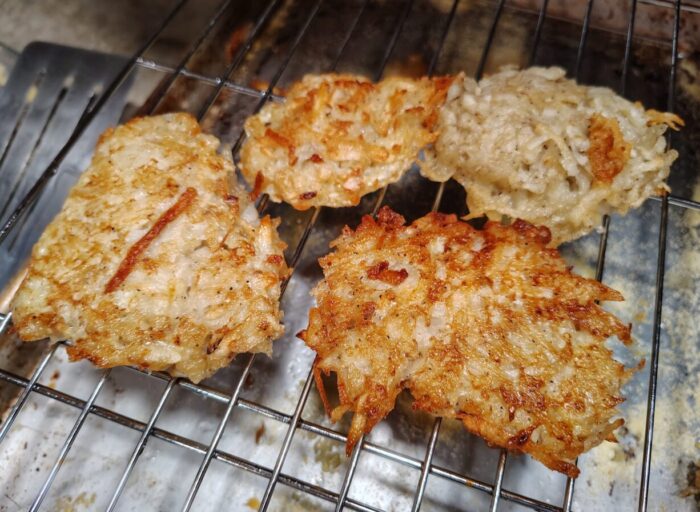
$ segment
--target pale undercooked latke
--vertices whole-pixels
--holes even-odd
[[[603,215],[616,212],[623,214],[630,208],[637,207],[649,196],[665,193],[668,189],[665,181],[678,152],[667,149],[663,135],[668,126],[676,129],[684,123],[677,116],[643,108],[641,104],[628,101],[607,88],[582,86],[566,78],[562,68],[534,68],[521,71],[507,69],[476,82],[462,76],[452,84],[438,122],[439,136],[422,167],[423,175],[441,182],[453,177],[466,188],[470,217],[486,216],[497,221],[503,217],[518,218],[550,228],[554,245],[579,237],[600,225]]]
[[[362,196],[398,180],[416,159],[420,150],[435,141],[437,113],[453,78],[388,78],[376,84],[361,76],[338,74],[306,75],[290,88],[283,103],[270,103],[245,122],[246,141],[241,152],[241,171],[257,193],[266,192],[273,201],[284,201],[301,210],[316,206],[342,207],[356,205]]]
[[[229,363],[240,352],[271,352],[271,342],[283,332],[279,307],[280,282],[288,273],[275,222],[268,217],[260,218],[244,191],[236,184],[232,161],[216,153],[219,142],[215,137],[203,134],[197,122],[185,113],[135,119],[102,135],[90,166],[71,191],[60,213],[51,223],[34,247],[26,278],[13,301],[13,323],[22,339],[28,341],[46,338],[69,340],[68,354],[72,360],[87,358],[100,367],[132,365],[151,370],[166,370],[197,382]]]
[[[335,251],[320,260],[325,279],[313,290],[318,306],[310,311],[309,327],[299,335],[317,354],[316,379],[323,399],[334,421],[348,411],[354,412],[347,444],[348,452],[357,440],[392,410],[398,393],[407,388],[414,398],[414,407],[440,416],[460,419],[468,430],[484,438],[489,444],[528,454],[553,469],[574,477],[579,473],[574,461],[581,453],[613,437],[614,430],[624,423],[615,407],[622,401],[621,388],[633,371],[615,360],[606,342],[612,335],[629,344],[630,328],[598,305],[598,301],[622,301],[621,294],[598,282],[572,274],[556,250],[546,247],[551,238],[548,230],[519,220],[509,226],[488,222],[483,230],[477,230],[452,215],[430,214],[407,227],[403,218],[385,207],[376,220],[367,215],[355,231],[347,228],[333,244]],[[340,404],[330,411],[320,375],[336,373]]]

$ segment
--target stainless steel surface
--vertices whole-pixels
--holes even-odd
[[[658,250],[654,304],[654,320],[650,369],[645,427],[642,472],[638,508],[639,512],[646,512],[648,505],[651,470],[652,446],[654,430],[658,375],[659,359],[659,352],[661,340],[661,328],[665,271],[669,209],[668,197],[663,196],[659,223]],[[674,25],[672,39],[672,58],[669,77],[668,96],[666,108],[669,112],[675,110],[675,95],[678,60],[678,37],[680,28],[681,0],[675,0]],[[670,147],[672,135],[670,133],[667,138]]]
[[[30,512],[35,512],[39,510],[57,474],[64,462],[91,409],[107,379],[111,370],[105,371],[82,408],[79,416],[65,440],[60,452],[40,490],[29,508]]]
[[[83,110],[73,107],[74,112],[81,114],[74,127],[65,129],[70,135],[64,143],[59,136],[43,138],[44,132],[36,130],[31,131],[37,135],[39,141],[48,140],[54,142],[59,148],[55,155],[37,178],[23,177],[21,181],[30,183],[31,187],[22,195],[22,199],[14,206],[15,186],[10,187],[11,195],[6,201],[0,216],[4,223],[0,230],[0,244],[8,237],[11,230],[19,220],[35,203],[61,165],[100,111],[119,89],[129,75],[137,61],[153,43],[159,34],[185,5],[188,0],[179,0],[164,19],[159,28],[123,66],[110,82],[104,85],[98,95],[94,90],[90,95],[82,94],[82,99],[87,98],[88,103]],[[71,69],[74,74],[67,78],[49,114],[49,122],[72,87],[71,77],[83,78],[92,76],[91,68],[81,69]],[[50,80],[61,74],[54,72],[48,64],[53,64],[55,57],[47,55],[46,72]],[[21,115],[18,121],[22,128],[26,126]],[[11,98],[10,94],[6,92],[2,98]],[[47,95],[40,94],[38,99],[43,100]],[[15,174],[4,169],[3,171],[10,176]],[[30,63],[35,60],[31,57],[25,57]],[[17,160],[8,156],[8,160],[12,163]],[[43,82],[43,76],[39,74],[38,81]],[[11,211],[10,215],[5,218],[5,211]],[[12,144],[10,150],[21,145]],[[7,112],[13,108],[9,105]]]
[[[132,80],[128,80],[125,86],[108,97],[110,83],[125,63],[124,58],[106,56],[102,54],[35,42],[26,49],[15,64],[12,74],[0,95],[0,110],[2,117],[0,128],[0,220],[5,221],[12,216],[14,210],[20,210],[23,200],[33,184],[39,181],[44,169],[70,137],[74,128],[96,116],[98,103],[108,103],[93,126],[94,131],[103,130],[118,118],[124,106],[126,90]],[[4,284],[17,272],[22,262],[17,254],[26,254],[40,232],[60,207],[69,176],[61,180],[55,180],[36,193],[44,193],[41,212],[32,211],[30,222],[39,231],[27,237],[17,237],[22,225],[0,248],[0,281]],[[64,152],[63,158],[69,157],[64,165],[65,173],[74,177],[88,161],[85,156],[89,154],[97,138],[94,133],[89,137],[85,137],[73,153]]]
[[[397,410],[358,443],[350,459],[343,454],[348,418],[334,426],[326,419],[310,377],[313,355],[294,335],[304,327],[311,301],[307,292],[321,276],[317,261],[344,224],[354,224],[386,203],[412,220],[432,210],[464,213],[464,192],[452,182],[442,186],[424,181],[413,168],[400,182],[366,197],[357,208],[296,210],[261,199],[260,211],[283,218],[279,233],[288,244],[287,259],[295,273],[284,286],[285,336],[276,343],[274,358],[243,356],[202,385],[124,367],[101,373],[86,363],[67,364],[63,345],[50,350],[29,370],[0,362],[0,386],[18,393],[0,428],[0,510],[20,510],[44,503],[47,509],[148,509],[375,510],[545,510],[649,507],[693,510],[695,501],[681,496],[684,465],[700,459],[700,454],[686,449],[680,462],[666,440],[676,432],[654,427],[653,419],[680,421],[687,435],[700,437],[698,419],[678,411],[668,419],[668,407],[683,381],[679,368],[691,373],[700,365],[697,350],[698,328],[685,318],[699,304],[687,283],[697,283],[699,222],[695,220],[700,190],[696,190],[695,105],[693,75],[683,81],[678,106],[690,125],[671,142],[682,152],[673,174],[674,197],[649,203],[626,217],[606,219],[601,231],[562,248],[566,258],[582,273],[605,280],[625,293],[629,302],[615,311],[635,322],[636,354],[618,354],[628,362],[651,353],[650,371],[638,374],[627,391],[630,425],[619,447],[595,449],[581,459],[582,475],[576,484],[530,460],[491,449],[450,420],[441,421],[411,410],[407,396],[398,397]],[[610,34],[591,27],[597,4],[589,1],[578,26],[547,17],[547,0],[529,14],[506,0],[495,2],[433,0],[393,1],[286,0],[254,4],[231,0],[219,3],[175,64],[152,61],[142,51],[159,38],[157,33],[121,68],[127,84],[150,78],[160,78],[140,112],[182,109],[199,114],[203,123],[237,154],[243,139],[242,120],[267,102],[282,100],[274,92],[307,72],[329,71],[360,72],[377,79],[388,73],[425,74],[465,71],[477,77],[507,63],[560,64],[584,82],[612,86],[651,107],[673,109],[679,65],[679,23],[689,14],[678,1],[673,7],[676,30],[660,43],[635,38],[636,1],[632,1],[626,34]],[[85,133],[53,137],[50,130],[0,118],[0,134],[16,125],[53,149],[25,177],[9,211],[15,210],[23,195],[36,184],[42,208],[17,210],[0,249],[7,252],[14,268],[2,261],[0,286],[6,286],[87,159],[100,128],[73,121]],[[77,167],[42,172],[66,140],[74,140]],[[9,315],[0,317],[4,343],[15,343],[7,328]],[[110,100],[104,104],[94,101],[96,120],[109,111]],[[108,79],[104,89],[123,95],[127,86],[110,88]],[[241,29],[240,45],[227,46]],[[685,278],[677,276],[677,268],[688,269]],[[687,357],[676,361],[679,346]],[[674,270],[665,287],[667,268]]]
[[[169,396],[178,380],[170,378],[157,404],[152,413],[146,426],[145,426],[122,475],[118,483],[110,501],[107,507],[107,511],[111,511],[115,509],[118,500],[122,493],[133,468],[141,454],[158,418]]]

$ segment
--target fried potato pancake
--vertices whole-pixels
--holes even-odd
[[[630,327],[600,307],[597,301],[621,301],[623,295],[596,281],[573,274],[555,249],[548,248],[549,230],[519,220],[508,227],[491,221],[480,231],[450,215],[432,213],[405,227],[403,217],[384,207],[376,220],[367,215],[355,231],[347,227],[332,245],[336,250],[320,260],[325,276],[313,291],[318,306],[310,311],[309,327],[299,335],[317,353],[316,382],[333,421],[349,411],[354,411],[347,444],[348,454],[360,436],[369,431],[394,408],[396,397],[404,389],[411,391],[416,409],[461,420],[466,428],[495,446],[529,454],[549,467],[573,477],[579,475],[574,460],[583,452],[614,436],[613,431],[624,423],[615,407],[622,401],[621,388],[634,371],[615,360],[605,341],[614,336],[625,343],[630,343]],[[340,404],[331,410],[322,383],[321,374],[336,373]]]
[[[554,245],[577,238],[600,226],[603,215],[613,213],[625,214],[629,209],[638,207],[646,198],[669,191],[665,181],[678,154],[675,150],[667,150],[663,135],[668,127],[676,129],[684,123],[678,116],[645,109],[641,104],[628,101],[607,88],[582,86],[566,78],[564,69],[535,67],[523,70],[505,69],[478,82],[462,77],[454,82],[439,117],[437,130],[440,134],[421,168],[425,176],[438,182],[453,177],[466,188],[470,218],[486,215],[493,220],[501,220],[503,216],[523,219],[537,225],[545,225],[551,230]]]
[[[357,205],[362,196],[398,180],[414,161],[423,147],[434,142],[437,111],[443,102],[452,77],[415,79],[398,77],[388,78],[376,84],[361,76],[342,74],[306,75],[290,88],[283,103],[268,103],[258,114],[248,118],[245,124],[247,139],[242,149],[240,166],[242,173],[257,193],[265,192],[275,201],[284,201],[301,210],[316,206],[343,207]]]
[[[229,363],[240,352],[271,352],[271,342],[283,333],[279,306],[280,282],[288,273],[283,254],[284,246],[276,233],[277,220],[260,219],[246,192],[230,178],[235,177],[232,161],[216,153],[220,141],[203,133],[194,118],[186,114],[169,114],[136,119],[102,134],[90,167],[82,174],[56,218],[51,222],[33,249],[27,276],[13,301],[13,324],[24,341],[44,339],[71,341],[67,351],[72,360],[88,359],[101,368],[128,364],[150,370],[162,370],[197,382]]]

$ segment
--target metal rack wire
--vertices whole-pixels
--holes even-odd
[[[58,344],[49,348],[30,377],[25,378],[0,367],[0,381],[20,388],[21,392],[6,420],[0,427],[0,444],[4,440],[32,392],[77,408],[80,412],[30,510],[39,509],[86,419],[92,414],[141,433],[114,491],[107,510],[114,509],[149,438],[156,438],[199,454],[203,457],[181,510],[190,510],[212,459],[263,477],[269,480],[258,509],[266,511],[278,483],[333,503],[336,509],[375,511],[379,509],[348,496],[361,453],[371,453],[420,472],[411,510],[419,510],[429,478],[441,478],[491,495],[490,510],[496,511],[502,499],[536,510],[571,510],[575,481],[567,480],[563,503],[558,506],[503,488],[507,452],[501,450],[493,482],[481,481],[434,463],[433,457],[441,428],[441,419],[435,419],[422,460],[360,438],[355,447],[339,493],[284,473],[282,469],[294,436],[299,430],[344,443],[344,433],[304,419],[303,412],[313,384],[310,367],[292,415],[240,397],[243,385],[256,360],[254,355],[246,356],[243,370],[230,390],[215,389],[158,373],[146,373],[136,369],[132,370],[167,383],[146,422],[97,405],[96,400],[110,373],[105,370],[86,400],[39,383],[39,379],[56,352]],[[185,77],[214,86],[197,115],[201,121],[223,89],[257,98],[256,111],[275,97],[273,91],[322,5],[324,0],[317,0],[301,25],[266,90],[259,91],[231,80],[264,25],[280,4],[279,0],[271,0],[262,11],[241,47],[221,76],[209,77],[187,70],[188,63],[232,1],[224,0],[176,66],[170,67],[144,58],[144,54],[188,1],[179,0],[154,33],[130,59],[118,75],[83,118],[66,144],[53,160],[0,229],[0,243],[4,242],[47,185],[65,157],[121,82],[138,66],[167,73],[168,77],[139,112],[143,114],[153,113],[178,77]],[[698,210],[700,204],[680,197],[661,197],[652,345],[642,470],[638,509],[646,512],[648,502],[661,329],[663,291],[669,204]],[[235,421],[229,421],[236,409],[243,409],[288,426],[273,468],[268,467],[218,448],[225,428],[235,428]],[[206,444],[157,427],[156,423],[175,387],[185,389],[201,397],[226,404],[212,439]],[[672,6],[674,16],[667,108],[673,112],[678,62],[678,40],[682,9],[681,0],[675,0]],[[410,0],[397,11],[393,31],[373,79],[381,78],[414,3]],[[624,95],[626,91],[638,0],[631,0],[619,92]],[[507,0],[499,0],[495,5],[488,35],[482,50],[476,74],[477,78],[483,73]],[[593,0],[588,0],[579,40],[574,75],[577,79],[589,35]],[[290,268],[295,268],[321,212],[319,207],[310,215],[291,257]],[[454,0],[441,28],[436,50],[427,72],[432,75],[460,1]],[[529,64],[536,63],[541,33],[547,17],[548,0],[542,0],[532,41]],[[369,1],[365,0],[353,19],[348,21],[346,33],[328,72],[335,68]],[[599,244],[596,279],[603,280],[610,219],[606,216]],[[445,184],[439,187],[433,202],[433,211],[439,210]],[[11,314],[0,316],[0,335],[11,324]],[[386,186],[378,195],[373,207],[375,214],[385,199]],[[241,133],[233,146],[234,155],[239,149],[245,136]],[[257,206],[261,213],[269,207],[264,196]]]

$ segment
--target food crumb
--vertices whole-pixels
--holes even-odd
[[[55,389],[56,387],[57,382],[60,377],[60,372],[58,369],[54,371],[50,377],[48,385],[49,388]]]
[[[252,497],[247,500],[246,505],[248,507],[251,509],[256,510],[260,507],[260,501],[256,497]]]
[[[688,497],[693,496],[697,504],[700,504],[700,464],[696,462],[692,462],[688,464],[687,478],[688,486],[679,493],[683,497]]]
[[[261,439],[265,432],[265,427],[264,423],[261,423],[260,427],[256,430],[255,435],[255,440],[256,444],[259,444]]]
[[[342,462],[341,454],[337,449],[339,445],[327,439],[319,439],[314,445],[314,449],[315,461],[321,464],[322,470],[324,472],[329,472],[334,470],[340,466]]]
[[[251,373],[249,373],[246,378],[244,382],[244,388],[246,389],[250,389],[255,383],[255,379]]]
[[[77,512],[80,510],[90,510],[96,499],[96,493],[90,493],[82,492],[74,498],[74,499],[68,496],[61,497],[58,501],[56,509],[60,512]]]

